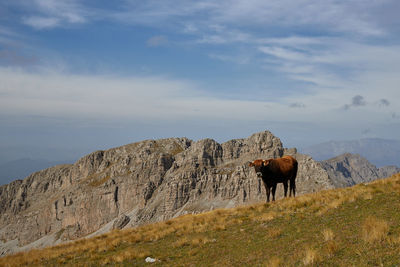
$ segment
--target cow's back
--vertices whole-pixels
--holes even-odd
[[[275,159],[274,162],[275,168],[279,170],[280,174],[284,176],[291,176],[295,173],[297,173],[297,166],[298,164],[296,159],[295,159],[291,156],[284,156],[281,158]]]

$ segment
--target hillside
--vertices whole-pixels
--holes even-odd
[[[147,257],[154,259],[153,266],[242,266],[246,265],[283,266],[396,266],[400,261],[400,173],[387,179],[377,180],[368,184],[360,184],[350,188],[329,190],[297,197],[279,200],[270,204],[257,204],[229,209],[221,209],[196,215],[186,215],[168,221],[125,230],[119,230],[100,236],[41,250],[36,250],[5,257],[0,259],[0,266],[53,266],[62,264],[69,266],[94,266],[114,264],[118,266],[150,266],[145,262]]]
[[[198,213],[215,209],[234,207],[248,203],[257,203],[266,199],[264,186],[247,163],[253,159],[279,157],[285,154],[293,155],[300,162],[296,185],[298,195],[334,187],[324,169],[309,156],[296,153],[296,149],[284,148],[279,138],[266,130],[243,139],[234,139],[221,144],[211,139],[193,141],[186,138],[173,138],[143,141],[103,151],[97,151],[83,157],[73,164],[61,165],[34,173],[25,178],[0,187],[0,254],[4,255],[13,252],[57,244],[90,235],[98,235],[116,228],[133,227],[153,222],[158,222],[189,213]],[[282,197],[283,191],[280,184],[277,190],[277,198]]]
[[[363,138],[365,139],[342,141],[332,141],[319,144],[300,149],[298,150],[302,153],[310,155],[316,160],[320,161],[329,159],[345,153],[359,154],[378,167],[393,165],[400,167],[400,140],[390,140],[374,138]]]
[[[400,173],[400,168],[393,166],[386,166],[378,168],[374,165],[369,162],[366,158],[362,157],[358,154],[345,153],[329,160],[321,161],[322,166],[327,172],[332,183],[337,187],[344,187],[351,186],[356,184],[368,182],[381,178],[388,177],[396,173]]]

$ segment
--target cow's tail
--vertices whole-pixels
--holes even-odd
[[[294,166],[293,171],[292,179],[295,180],[297,176],[298,167],[298,163],[296,159],[294,162]]]
[[[295,180],[297,175],[298,167],[298,163],[296,159],[294,162],[293,171],[292,178],[291,176],[290,183],[290,195],[289,193],[290,197],[292,192],[293,192],[293,197],[295,197],[296,193],[296,184]]]

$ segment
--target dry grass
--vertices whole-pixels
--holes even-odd
[[[274,219],[278,216],[278,213],[274,211],[270,211],[272,212],[263,213],[259,215],[255,216],[254,215],[251,219],[255,221],[262,222],[266,222],[270,221]]]
[[[208,243],[212,241],[206,237],[197,237],[193,239],[192,238],[191,243],[194,247],[195,246],[203,245]]]
[[[175,248],[177,248],[190,245],[190,241],[188,237],[186,236],[184,237],[183,237],[179,239],[172,244]]]
[[[320,255],[319,255],[317,250],[312,248],[307,248],[305,251],[305,255],[303,259],[303,263],[306,265],[310,265],[317,264],[321,259]]]
[[[335,253],[339,250],[339,246],[337,242],[334,240],[335,236],[333,232],[330,228],[324,228],[326,229],[322,230],[322,234],[325,242],[323,251],[324,251],[327,257],[331,257],[335,255]]]
[[[276,267],[283,266],[280,258],[273,256],[273,257],[269,259],[269,261],[263,266],[268,267]]]
[[[387,239],[388,234],[389,230],[389,226],[387,222],[383,220],[380,220],[374,217],[370,216],[364,222],[362,226],[362,236],[363,240],[369,243],[377,242],[381,242]]]
[[[400,235],[396,236],[392,236],[388,237],[388,243],[391,245],[400,245]]]
[[[328,228],[327,228],[323,230],[322,233],[323,236],[325,241],[328,241],[333,240],[334,236],[334,234],[332,230]]]
[[[325,251],[328,257],[330,257],[334,256],[337,251],[339,250],[339,246],[337,242],[334,240],[330,240],[326,243],[325,247]]]
[[[363,195],[363,199],[367,200],[371,200],[373,197],[373,196],[372,192],[368,192]]]
[[[194,247],[197,246],[204,245],[210,242],[214,242],[217,240],[209,239],[208,237],[204,236],[200,235],[202,236],[185,236],[180,238],[172,244],[173,247],[178,248],[186,246],[190,246]]]
[[[140,258],[144,258],[151,255],[149,251],[146,251],[141,249],[137,249],[129,248],[131,249],[126,249],[116,254],[111,257],[113,263],[114,262],[120,263],[127,260],[131,260]]]
[[[273,239],[278,237],[281,236],[282,232],[283,231],[279,228],[272,228],[267,230],[267,234],[268,238]]]

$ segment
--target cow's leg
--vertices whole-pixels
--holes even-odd
[[[288,185],[288,181],[284,181],[283,183],[284,189],[284,196],[286,199],[287,195]]]
[[[295,181],[296,180],[292,179],[290,181],[290,197],[292,194],[292,190],[293,192],[293,197],[295,197],[296,188]]]
[[[264,182],[264,186],[266,190],[267,200],[268,203],[270,200],[270,187],[265,183]]]
[[[275,201],[275,195],[277,184],[274,184],[272,187],[272,200]]]

